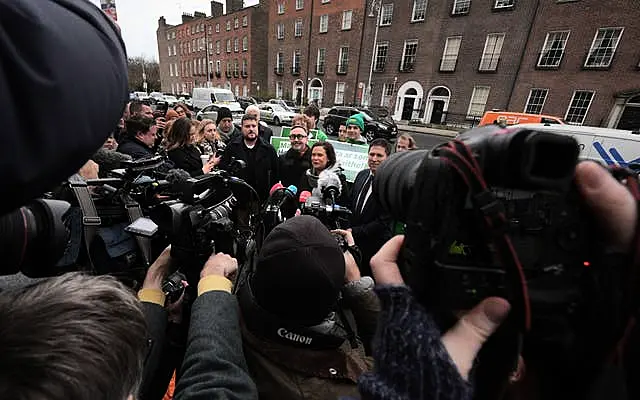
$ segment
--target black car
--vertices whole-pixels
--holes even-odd
[[[246,110],[247,107],[251,105],[255,105],[259,104],[257,100],[252,97],[240,96],[236,98],[238,99],[237,100],[243,110]]]
[[[382,119],[374,112],[368,109],[357,107],[338,106],[332,108],[325,117],[323,127],[327,135],[337,136],[340,124],[345,124],[347,119],[354,114],[362,113],[364,115],[365,129],[363,136],[370,142],[375,139],[382,138],[389,140],[396,138],[398,131],[396,124],[390,119]]]

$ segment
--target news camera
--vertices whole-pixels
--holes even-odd
[[[300,199],[300,209],[302,214],[317,217],[329,230],[340,229],[342,225],[348,221],[351,215],[351,211],[345,207],[338,205],[337,201],[341,194],[343,189],[341,180],[337,174],[329,170],[325,170],[320,173],[318,178],[317,185],[311,192],[302,192]]]
[[[624,325],[619,310],[624,309],[619,294],[624,285],[624,267],[610,264],[621,258],[605,257],[597,231],[573,181],[579,150],[577,142],[571,137],[514,127],[506,129],[490,126],[465,131],[454,140],[433,149],[394,154],[379,167],[373,185],[373,191],[386,211],[396,219],[406,223],[406,235],[399,265],[403,276],[417,298],[435,318],[443,331],[452,326],[459,311],[469,309],[485,298],[495,296],[507,299],[512,306],[508,319],[483,348],[477,372],[477,398],[489,398],[502,390],[509,374],[514,371],[519,354],[557,360],[543,372],[557,385],[556,393],[567,394],[559,388],[569,386],[599,367],[605,354],[606,343],[617,337]]]

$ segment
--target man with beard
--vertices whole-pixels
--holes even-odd
[[[287,152],[279,157],[279,168],[281,183],[285,186],[294,185],[299,188],[301,180],[305,174],[305,171],[311,168],[311,152],[307,144],[308,140],[308,133],[305,127],[299,126],[294,126],[291,130],[289,137],[291,147]]]
[[[270,189],[278,180],[278,158],[274,147],[259,139],[258,132],[258,122],[254,116],[248,114],[243,116],[242,121],[242,135],[234,138],[228,143],[220,165],[221,169],[228,169],[234,159],[244,161],[247,167],[238,173],[238,177],[243,179],[256,190],[261,202],[268,198]]]

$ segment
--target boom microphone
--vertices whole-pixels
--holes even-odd
[[[341,192],[342,184],[338,175],[331,171],[325,170],[320,173],[317,187],[313,191],[313,196],[321,197],[331,206],[335,205],[336,199],[340,196]]]
[[[303,191],[300,195],[299,199],[299,203],[303,205],[306,203],[308,198],[312,196],[311,192],[307,191]]]
[[[99,165],[101,171],[110,171],[116,169],[125,168],[124,162],[132,160],[132,157],[126,154],[120,153],[114,150],[110,150],[103,148],[101,148],[90,158]]]

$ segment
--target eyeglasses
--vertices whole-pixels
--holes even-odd
[[[296,134],[291,134],[289,137],[295,140],[301,140],[308,137],[306,136],[308,135]]]

